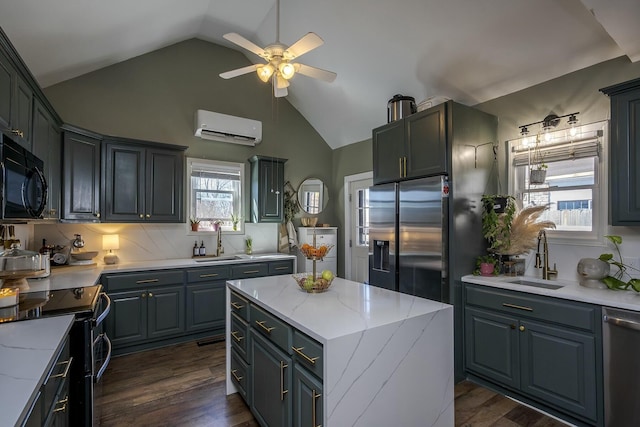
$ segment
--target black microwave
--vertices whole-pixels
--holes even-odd
[[[47,202],[47,182],[43,173],[43,161],[2,133],[2,141],[0,145],[1,169],[1,197],[2,219],[22,219],[41,218]]]

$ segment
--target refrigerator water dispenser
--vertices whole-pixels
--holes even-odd
[[[389,256],[390,242],[383,240],[375,240],[373,248],[374,249],[373,260],[373,268],[377,270],[385,271],[389,272]]]

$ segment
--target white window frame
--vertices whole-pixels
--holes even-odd
[[[582,125],[577,128],[584,134],[594,134],[599,130],[603,135],[599,137],[600,145],[599,155],[596,159],[594,173],[594,182],[592,198],[592,231],[566,230],[547,230],[547,236],[553,239],[553,243],[576,245],[597,245],[603,241],[607,222],[608,208],[607,202],[608,198],[608,157],[609,137],[608,133],[609,125],[608,120]],[[507,153],[508,187],[509,193],[514,195],[521,202],[523,197],[522,193],[516,187],[516,169],[513,165],[514,154],[511,147],[522,144],[523,138],[506,141]],[[566,136],[567,129],[551,132],[552,138],[569,140]]]
[[[187,196],[187,219],[186,223],[187,229],[187,235],[211,235],[216,233],[212,230],[206,230],[192,231],[190,221],[193,216],[192,207],[192,196],[193,192],[191,184],[191,178],[192,170],[194,165],[208,169],[214,172],[219,172],[238,171],[240,180],[239,209],[240,216],[244,211],[244,207],[245,171],[245,164],[243,163],[221,161],[197,158],[187,158],[186,190]],[[237,230],[233,230],[231,226],[222,226],[222,233],[227,234],[244,234],[244,218],[241,216],[237,226]]]

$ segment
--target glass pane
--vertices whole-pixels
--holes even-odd
[[[369,246],[369,189],[358,189],[357,198],[357,238],[356,245],[361,246]]]

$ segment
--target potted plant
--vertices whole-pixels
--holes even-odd
[[[245,240],[245,250],[246,254],[252,254],[252,239],[249,235]]]
[[[601,254],[598,259],[607,263],[611,266],[615,266],[618,270],[613,276],[609,275],[600,280],[610,289],[617,290],[625,290],[630,288],[637,292],[640,292],[640,279],[631,277],[628,272],[628,270],[635,270],[636,272],[639,270],[629,265],[624,263],[619,246],[622,242],[622,237],[615,235],[607,235],[606,237],[614,246],[618,256],[619,261],[614,260],[613,254],[607,253]],[[631,278],[627,282],[623,281],[627,278]]]
[[[233,231],[235,231],[237,230],[237,226],[241,218],[239,215],[235,214],[231,214],[231,218]]]
[[[190,218],[191,230],[194,231],[198,231],[199,227],[200,220],[197,218],[192,217]]]
[[[476,268],[473,272],[474,275],[488,276],[497,275],[500,273],[499,265],[499,261],[497,257],[491,254],[490,254],[477,257],[476,262]]]
[[[546,179],[546,174],[548,166],[544,161],[545,153],[541,150],[539,136],[537,137],[533,151],[533,155],[531,160],[530,169],[530,175],[529,180],[531,184],[539,185],[544,183]]]
[[[483,206],[482,221],[482,228],[483,236],[489,241],[489,251],[496,252],[498,248],[509,245],[511,225],[516,212],[516,202],[514,197],[509,195],[483,195],[481,201]]]

